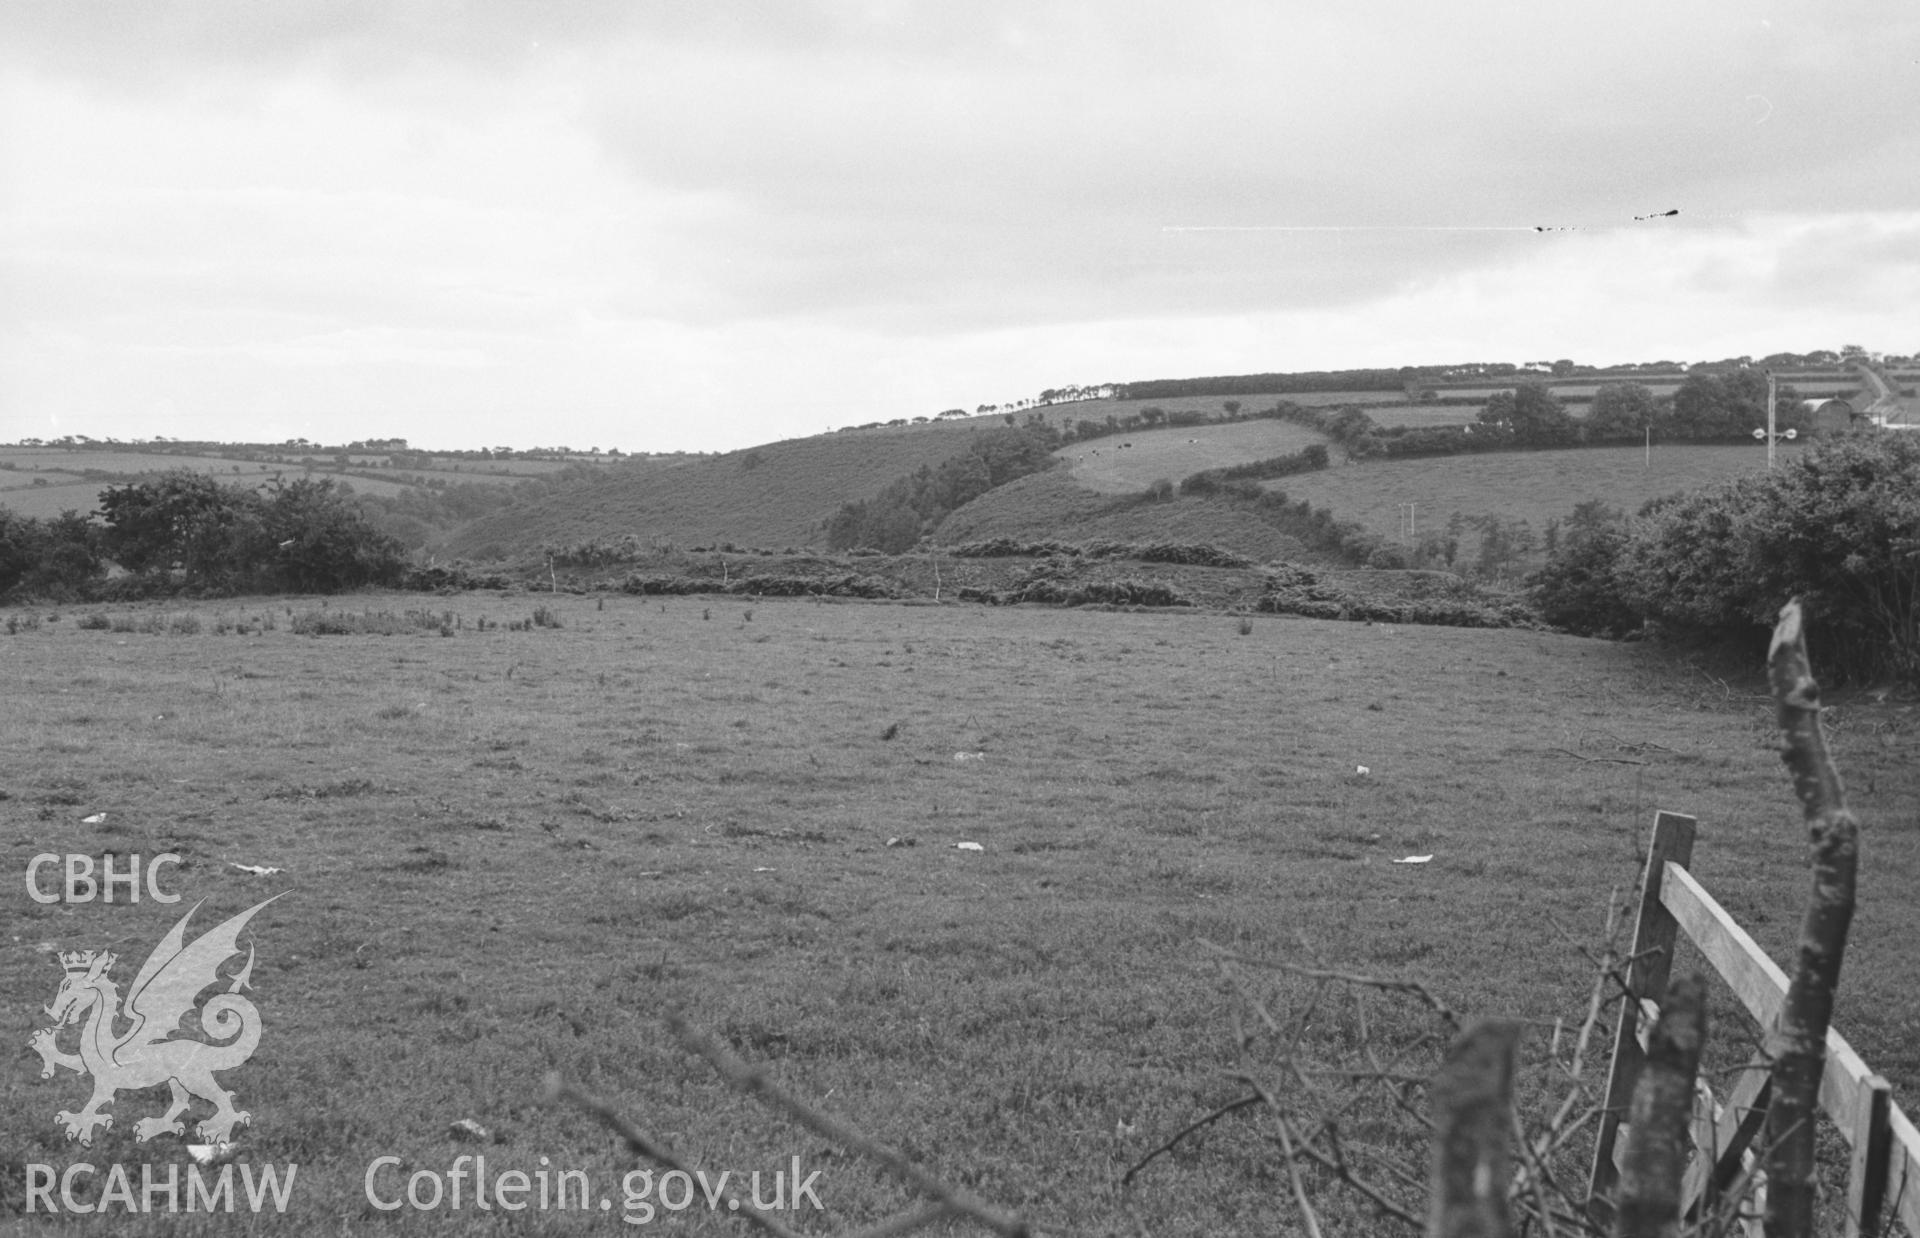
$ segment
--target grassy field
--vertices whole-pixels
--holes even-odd
[[[1550,519],[1567,517],[1577,503],[1597,498],[1631,513],[1649,499],[1765,469],[1765,450],[1758,445],[1655,445],[1649,459],[1641,447],[1593,448],[1364,462],[1267,483],[1291,496],[1331,509],[1338,518],[1358,521],[1381,534],[1405,538],[1403,504],[1413,503],[1416,532],[1441,532],[1454,512],[1470,517],[1489,513],[1528,521],[1539,534]],[[1799,447],[1781,444],[1780,458],[1789,460]]]
[[[1257,420],[1220,425],[1144,430],[1069,445],[1056,451],[1074,482],[1101,494],[1138,493],[1157,479],[1177,481],[1194,472],[1297,452],[1310,444],[1328,442],[1323,435],[1287,421]]]
[[[282,1233],[606,1232],[629,1161],[587,1117],[537,1103],[542,1075],[563,1070],[708,1170],[817,1169],[826,1216],[789,1215],[805,1233],[873,1221],[904,1199],[869,1166],[739,1098],[672,1045],[658,1017],[678,1008],[801,1094],[978,1193],[1071,1233],[1268,1234],[1292,1229],[1282,1178],[1252,1122],[1229,1119],[1122,1189],[1120,1173],[1180,1128],[1240,1093],[1236,1014],[1247,1008],[1199,943],[1425,981],[1458,1011],[1578,1017],[1609,893],[1637,879],[1636,847],[1658,806],[1701,817],[1696,872],[1776,957],[1787,957],[1807,884],[1799,813],[1772,747],[1771,708],[1749,681],[1714,678],[1650,647],[1517,633],[1218,616],[857,604],[484,595],[433,598],[433,625],[387,636],[298,636],[307,616],[418,608],[415,595],[105,611],[107,630],[81,629],[86,612],[8,612],[18,632],[0,637],[0,810],[10,822],[0,1037],[17,1048],[0,1087],[0,1214],[20,1208],[24,1164],[180,1162],[180,1140],[132,1141],[131,1120],[162,1108],[164,1092],[122,1095],[118,1124],[82,1153],[51,1120],[85,1096],[73,1075],[42,1081],[24,1046],[60,978],[51,951],[112,947],[122,986],[184,909],[204,899],[192,932],[280,893],[248,930],[264,1037],[251,1061],[223,1077],[254,1117],[241,1142],[253,1162],[300,1165]],[[1861,897],[1837,1019],[1855,1045],[1909,1097],[1920,1082],[1920,772],[1912,707],[1847,703],[1831,713],[1835,747],[1864,823]],[[499,1170],[583,1169],[612,1213],[376,1212],[362,1186],[375,1157],[402,1158],[383,1191],[477,1151]],[[38,905],[20,876],[41,852],[185,857],[164,879],[180,905]],[[114,1234],[251,1232],[245,1212],[200,1226],[116,1217]],[[1308,989],[1254,975],[1251,990],[1284,1016],[1307,1010]],[[738,1232],[699,1211],[655,1218],[678,1233]],[[1549,1029],[1537,1024],[1522,1048],[1531,1078],[1545,1069]],[[1351,1016],[1329,1007],[1306,1043],[1352,1034]],[[546,605],[563,626],[487,630]],[[1333,1233],[1373,1230],[1357,1211],[1328,1204]],[[491,1132],[477,1145],[449,1134],[465,1118]],[[1714,1035],[1734,1054],[1742,1033],[1724,1018]],[[1396,1137],[1361,1124],[1350,1137],[1383,1146]]]

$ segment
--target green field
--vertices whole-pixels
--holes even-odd
[[[790,1218],[809,1233],[870,1223],[905,1200],[869,1166],[739,1098],[671,1044],[659,1016],[680,1009],[794,1090],[942,1175],[1057,1232],[1241,1235],[1292,1231],[1282,1175],[1251,1115],[1225,1121],[1121,1190],[1119,1174],[1162,1140],[1243,1091],[1225,1072],[1280,1069],[1237,1048],[1251,993],[1285,1020],[1307,1011],[1313,986],[1252,973],[1239,993],[1201,947],[1203,937],[1255,956],[1422,979],[1457,1010],[1537,1019],[1522,1047],[1524,1096],[1550,1074],[1551,1019],[1580,1016],[1609,895],[1636,881],[1636,850],[1657,806],[1701,818],[1695,871],[1778,959],[1793,941],[1807,884],[1800,814],[1773,748],[1772,710],[1751,679],[1698,670],[1654,648],[1522,632],[1411,628],[1218,615],[892,605],[486,594],[432,600],[453,635],[309,636],[290,630],[308,612],[406,611],[418,596],[272,600],[180,609],[99,611],[129,630],[81,630],[75,609],[0,636],[0,811],[10,823],[0,1026],[16,1066],[0,1077],[0,1212],[18,1208],[25,1164],[179,1162],[175,1136],[134,1143],[131,1122],[164,1106],[164,1091],[122,1094],[117,1125],[84,1151],[66,1143],[52,1115],[85,1099],[75,1075],[42,1080],[24,1048],[61,976],[52,952],[112,947],[122,986],[182,912],[204,898],[193,933],[279,892],[248,930],[264,1038],[252,1060],[224,1077],[254,1118],[240,1139],[252,1162],[300,1165],[292,1205],[272,1233],[606,1232],[619,1213],[375,1212],[361,1185],[374,1157],[437,1173],[476,1151],[498,1170],[581,1169],[607,1194],[631,1162],[595,1122],[537,1102],[545,1072],[565,1071],[704,1168],[817,1168],[828,1216]],[[1908,1094],[1920,1081],[1920,845],[1913,709],[1854,701],[1828,714],[1836,751],[1864,824],[1860,901],[1836,1019],[1856,1047]],[[36,853],[183,855],[165,881],[180,905],[37,905],[20,877]],[[1353,1032],[1353,1012],[1333,993],[1302,1046],[1311,1054]],[[1349,1137],[1421,1158],[1421,1139],[1361,1113]],[[1381,1232],[1310,1172],[1333,1233]],[[565,626],[476,631],[477,620],[522,620],[548,605]],[[93,1222],[120,1235],[182,1232],[155,1216]],[[1721,1017],[1714,1035],[1729,1056],[1746,1052],[1738,1022]],[[738,1232],[692,1213],[662,1222],[692,1232]],[[1387,1045],[1413,1025],[1387,1014],[1371,1034]],[[190,1232],[252,1232],[244,1211]],[[448,1133],[463,1118],[491,1132],[479,1145]]]
[[[1648,499],[1764,470],[1766,453],[1761,445],[1655,445],[1650,457],[1639,447],[1572,449],[1363,462],[1266,483],[1290,496],[1331,510],[1339,519],[1355,520],[1384,535],[1406,539],[1405,504],[1412,504],[1415,533],[1440,532],[1455,512],[1468,517],[1489,514],[1528,521],[1538,534],[1550,519],[1565,519],[1577,503],[1596,498],[1632,513]],[[1782,443],[1778,455],[1783,460],[1792,459],[1798,447]]]
[[[1199,471],[1297,452],[1308,445],[1327,442],[1325,436],[1292,423],[1274,420],[1255,420],[1221,425],[1140,430],[1069,445],[1056,451],[1074,482],[1098,493],[1115,494],[1140,492],[1159,478],[1174,481]]]

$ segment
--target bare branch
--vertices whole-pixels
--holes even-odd
[[[873,1160],[918,1191],[935,1199],[949,1211],[966,1216],[1005,1238],[1028,1238],[1032,1231],[1024,1220],[1006,1213],[966,1191],[949,1186],[921,1170],[899,1152],[872,1139],[833,1116],[816,1109],[773,1083],[762,1070],[748,1064],[715,1036],[693,1025],[675,1011],[665,1016],[669,1026],[685,1048],[708,1061],[731,1087],[760,1097],[803,1126]]]
[[[1767,1046],[1774,1061],[1773,1092],[1767,1115],[1767,1187],[1765,1227],[1768,1238],[1804,1238],[1812,1233],[1814,1201],[1814,1121],[1835,992],[1854,908],[1858,829],[1821,733],[1818,685],[1812,675],[1804,640],[1802,613],[1797,598],[1782,609],[1769,652],[1769,672],[1783,740],[1782,758],[1791,773],[1810,836],[1814,891],[1804,920],[1788,994]]]
[[[1650,1032],[1646,1055],[1632,1094],[1628,1132],[1616,1198],[1615,1233],[1620,1238],[1677,1238],[1680,1229],[1684,1173],[1691,1144],[1690,1124],[1699,1059],[1706,1034],[1705,979],[1694,972],[1671,982],[1658,1020]]]
[[[557,1072],[547,1075],[546,1095],[549,1102],[566,1102],[592,1115],[623,1139],[630,1151],[673,1170],[692,1176],[696,1172],[663,1143],[635,1125],[608,1102],[581,1090],[565,1080]],[[722,1185],[720,1194],[733,1214],[780,1238],[802,1238],[799,1234],[751,1205],[744,1199]]]
[[[1239,1098],[1192,1122],[1163,1143],[1140,1158],[1121,1178],[1122,1186],[1130,1185],[1133,1177],[1155,1159],[1171,1151],[1188,1136],[1233,1113],[1263,1103],[1262,1095],[1255,1094]]]
[[[1513,1232],[1505,1193],[1512,1176],[1509,1167],[1509,1131],[1511,1127],[1513,1058],[1520,1030],[1518,1023],[1482,1019],[1462,1034],[1451,1047],[1433,1086],[1433,1105],[1436,1117],[1431,1173],[1431,1194],[1427,1226],[1428,1238],[1504,1238]]]

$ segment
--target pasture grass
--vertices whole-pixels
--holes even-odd
[[[1649,499],[1712,485],[1727,479],[1766,470],[1765,450],[1760,445],[1656,445],[1649,456],[1641,447],[1601,447],[1369,461],[1286,478],[1267,484],[1344,520],[1356,521],[1385,537],[1405,539],[1405,504],[1413,503],[1416,534],[1444,531],[1452,514],[1525,519],[1539,535],[1551,519],[1566,519],[1576,504],[1596,498],[1631,514]],[[1475,544],[1470,531],[1463,539],[1462,555],[1470,562]],[[1791,459],[1799,447],[1783,443],[1778,450],[1782,459]]]
[[[1314,961],[1430,984],[1457,1011],[1546,1020],[1579,1017],[1611,890],[1628,891],[1656,807],[1701,820],[1695,871],[1777,959],[1796,934],[1807,879],[1802,829],[1758,681],[1717,676],[1646,645],[1219,614],[758,601],[750,624],[715,598],[543,599],[560,625],[510,631],[529,598],[462,594],[452,640],[416,625],[389,634],[307,637],[204,610],[199,632],[46,623],[0,644],[7,937],[0,941],[0,1039],[19,1047],[42,1024],[59,974],[50,951],[112,946],[122,987],[159,937],[199,899],[193,932],[282,891],[250,929],[265,1037],[227,1081],[255,1121],[241,1136],[254,1162],[298,1162],[285,1232],[412,1234],[604,1231],[620,1215],[615,1141],[586,1117],[539,1101],[550,1069],[618,1102],[639,1124],[709,1168],[771,1171],[795,1157],[819,1170],[826,1216],[789,1215],[805,1233],[878,1220],[903,1192],[871,1168],[730,1092],[669,1040],[660,1015],[683,1010],[778,1080],[925,1166],[1049,1227],[1077,1232],[1267,1234],[1292,1228],[1283,1175],[1253,1122],[1229,1119],[1160,1161],[1128,1190],[1119,1176],[1152,1147],[1238,1093],[1234,1013],[1245,999],[1210,962],[1202,938],[1254,956]],[[1860,899],[1836,1022],[1909,1103],[1920,1081],[1920,729],[1910,705],[1843,703],[1831,738],[1864,824]],[[365,1168],[378,1155],[442,1173],[461,1153],[484,1152],[490,1170],[584,1169],[614,1213],[377,1213],[362,1194]],[[75,1161],[52,1118],[84,1085],[17,1050],[0,1080],[0,1211],[18,1210],[23,1164]],[[166,879],[177,905],[31,902],[20,875],[38,852],[185,857]],[[162,1107],[165,1092],[122,1094],[120,1120],[84,1160],[179,1163],[180,1140],[133,1141],[130,1121]],[[234,1232],[252,1219],[115,1219],[115,1233]],[[1273,1009],[1302,1009],[1305,993],[1277,977],[1254,981]],[[656,1219],[683,1232],[735,1232],[699,1211]],[[401,612],[412,598],[357,598],[325,609]],[[1371,1230],[1363,1211],[1333,1204],[1334,1233]],[[1360,1138],[1418,1152],[1419,1136],[1365,1128]],[[463,1143],[449,1131],[471,1118],[491,1142]],[[1723,1000],[1715,1040],[1741,1052]],[[1546,1032],[1530,1032],[1522,1057],[1537,1069]]]
[[[1140,493],[1159,478],[1177,482],[1195,472],[1293,453],[1309,445],[1328,442],[1324,435],[1288,421],[1256,420],[1219,425],[1142,430],[1067,445],[1055,451],[1073,481],[1100,494]]]

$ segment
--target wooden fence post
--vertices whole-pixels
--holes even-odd
[[[1506,1196],[1511,1180],[1509,1138],[1513,1129],[1512,1096],[1513,1057],[1521,1026],[1509,1021],[1483,1020],[1469,1026],[1451,1046],[1433,1083],[1432,1102],[1435,1122],[1427,1238],[1507,1238],[1513,1232]]]
[[[1637,1033],[1641,999],[1663,994],[1669,982],[1678,924],[1659,899],[1667,861],[1683,868],[1690,864],[1697,825],[1694,817],[1663,811],[1657,812],[1639,899],[1628,974],[1629,996],[1622,1000],[1589,1183],[1588,1211],[1597,1224],[1611,1226],[1614,1189],[1618,1180],[1616,1147],[1643,1056]]]

